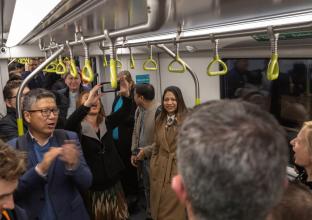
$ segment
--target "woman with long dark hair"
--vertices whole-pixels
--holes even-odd
[[[98,91],[102,85],[97,85],[89,92],[85,91],[81,93],[77,101],[78,107],[68,119],[66,123],[66,129],[76,131],[79,135],[82,148],[87,163],[93,175],[93,182],[91,187],[86,194],[85,198],[87,207],[90,213],[92,220],[123,220],[128,219],[129,215],[126,201],[120,181],[121,177],[121,173],[124,169],[124,165],[116,149],[112,135],[113,128],[117,126],[119,121],[126,117],[131,108],[131,102],[129,90],[129,83],[125,80],[120,80],[120,96],[123,101],[123,106],[117,111],[106,117],[104,111]]]
[[[171,178],[177,174],[176,147],[176,138],[179,126],[182,122],[186,115],[187,109],[180,89],[175,86],[169,86],[164,91],[162,99],[162,111],[157,117],[155,125],[155,142],[152,146],[144,148],[137,157],[138,161],[145,157],[151,157],[150,164],[150,194],[151,212],[152,218],[156,220],[177,219],[182,220],[186,219],[185,207],[179,202],[171,188]]]

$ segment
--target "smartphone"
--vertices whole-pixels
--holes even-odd
[[[109,82],[102,82],[100,83],[101,87],[101,93],[107,93],[116,92],[116,90],[112,88],[111,87],[111,83]]]

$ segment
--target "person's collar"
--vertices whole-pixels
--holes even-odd
[[[8,107],[7,105],[7,114],[16,114],[16,109],[12,107]]]
[[[32,141],[34,141],[41,146],[45,146],[49,141],[51,137],[52,138],[53,137],[53,133],[45,140],[43,144],[39,144],[38,140],[34,137],[30,130],[28,132],[30,136]]]

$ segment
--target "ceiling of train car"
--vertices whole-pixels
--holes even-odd
[[[92,36],[102,34],[104,29],[112,30],[118,30],[126,27],[140,24],[145,22],[147,17],[146,6],[146,0],[63,0],[57,8],[52,12],[23,40],[22,44],[37,44],[38,39],[41,38],[48,44],[51,36],[58,42],[62,43],[66,40],[74,40],[75,27],[79,27],[84,36]],[[166,22],[158,31],[151,33],[144,33],[140,35],[129,36],[129,40],[140,37],[175,32],[177,23],[184,21],[184,29],[188,30],[214,26],[227,23],[267,17],[268,16],[277,16],[293,12],[312,10],[312,0],[212,0],[197,0],[193,1],[187,0],[160,0],[166,2]],[[254,40],[249,37],[246,44],[257,44]]]
[[[10,27],[13,13],[15,4],[15,0],[0,0],[0,22],[0,43],[2,43],[2,40],[6,41]],[[2,17],[3,19],[3,23],[2,22]],[[2,33],[3,35],[3,40],[2,37]],[[2,23],[3,25],[2,27]]]

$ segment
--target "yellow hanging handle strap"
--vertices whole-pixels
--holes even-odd
[[[110,63],[110,75],[111,87],[114,89],[118,88],[117,87],[117,64],[116,60],[112,57],[111,56]]]
[[[23,120],[22,118],[17,118],[17,124],[18,132],[18,136],[23,136],[24,135],[24,131]]]
[[[89,59],[85,59],[85,63],[83,68],[82,71],[82,79],[87,82],[92,82],[94,79],[94,75],[91,65],[91,61]]]
[[[75,78],[76,78],[78,74],[76,65],[73,55],[72,48],[69,44],[69,41],[66,41],[66,44],[68,48],[70,57],[69,60],[69,70],[71,71],[69,71],[71,75]]]
[[[83,67],[81,75],[82,75],[82,80],[83,80],[87,82],[92,82],[94,79],[94,74],[91,66],[91,62],[89,58],[89,55],[88,46],[85,42],[83,37],[81,37],[81,40],[84,48],[85,56],[85,60],[84,67]]]
[[[170,62],[168,66],[168,71],[174,73],[184,73],[186,70],[185,62],[180,58],[179,51],[179,45],[176,41],[175,43],[175,47],[176,55],[175,59]],[[177,66],[177,65],[181,67],[179,68],[177,68],[173,66]]]
[[[107,59],[105,54],[104,53],[103,60],[103,66],[105,69],[108,65]]]
[[[135,69],[135,65],[136,67],[134,57],[132,53],[131,47],[129,47],[130,61],[130,67],[131,69]]]
[[[277,79],[279,75],[279,71],[278,56],[277,46],[278,36],[279,36],[278,34],[274,34],[274,36],[272,40],[271,38],[272,54],[270,61],[268,65],[267,72],[267,79],[272,81]]]
[[[156,61],[153,59],[152,54],[152,45],[150,45],[150,55],[148,59],[143,63],[143,69],[146,71],[153,71],[158,70],[158,66]]]
[[[66,74],[67,70],[66,72],[66,66],[63,61],[61,55],[58,60],[58,64],[56,66],[56,72],[55,70],[56,74],[57,74],[61,75]]]
[[[208,63],[207,72],[208,76],[219,76],[224,75],[228,72],[228,68],[226,64],[223,62],[219,56],[218,50],[218,46],[219,44],[217,39],[212,39],[212,40],[215,45],[215,55],[209,64]],[[221,66],[221,70],[217,71],[212,71],[212,67],[216,64],[217,64]]]

